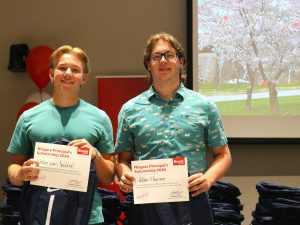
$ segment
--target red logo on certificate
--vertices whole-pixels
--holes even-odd
[[[77,154],[85,155],[89,155],[89,150],[91,150],[87,147],[81,147],[77,149]]]
[[[173,158],[173,165],[185,165],[185,158]]]

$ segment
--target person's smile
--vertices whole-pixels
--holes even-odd
[[[73,80],[67,79],[62,79],[61,82],[65,84],[73,84],[74,83]]]
[[[161,72],[166,72],[171,71],[171,68],[169,67],[160,67],[159,70]]]

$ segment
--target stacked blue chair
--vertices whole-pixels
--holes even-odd
[[[254,211],[252,213],[253,218],[252,225],[300,225],[300,190],[299,188],[280,185],[272,183],[260,182],[256,184],[256,188],[259,194],[259,200]]]
[[[240,225],[243,220],[244,220],[244,216],[240,213],[243,208],[243,206],[241,203],[239,198],[238,198],[241,194],[239,189],[233,184],[224,182],[218,181],[211,187],[208,193],[214,217],[214,225]]]
[[[0,223],[2,225],[17,225],[19,221],[20,216],[19,211],[19,202],[22,191],[21,187],[13,186],[9,181],[5,181],[7,182],[2,186],[2,189],[5,193],[6,197],[5,202],[0,204],[0,212],[2,216],[2,224]]]

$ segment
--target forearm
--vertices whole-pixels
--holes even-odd
[[[118,160],[117,164],[115,166],[115,171],[119,179],[121,179],[119,178],[127,172],[131,172],[131,170],[130,163],[128,161],[124,160]]]
[[[133,191],[133,184],[134,178],[131,171],[131,161],[133,158],[133,157],[132,153],[119,153],[118,157],[118,161],[115,167],[116,173],[118,177],[119,181],[119,186],[121,191],[125,193],[129,193]]]
[[[226,150],[220,154],[217,154],[214,158],[209,168],[206,172],[205,175],[211,184],[212,185],[225,175],[226,173],[229,169],[231,165],[232,161],[231,155],[229,150],[227,146],[226,149]]]
[[[115,166],[115,170],[119,180],[119,184],[118,182],[121,191],[127,193],[132,192],[134,178],[131,171],[131,162],[133,159],[133,153],[131,152],[119,152],[118,154],[118,158],[117,162]]]
[[[94,163],[96,170],[97,177],[99,181],[105,184],[111,184],[114,179],[114,157],[112,156],[108,158],[104,157],[100,154],[98,158],[94,161]]]

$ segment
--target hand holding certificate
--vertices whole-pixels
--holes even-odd
[[[134,204],[154,203],[161,202],[172,202],[187,201],[189,200],[188,179],[187,158],[172,158],[170,159],[163,159],[149,160],[133,161],[131,162],[132,168],[132,172],[135,178],[133,185]]]
[[[77,191],[86,192],[88,182],[91,156],[91,151],[86,148],[80,148],[73,146],[54,144],[36,142],[34,158],[39,161],[39,165],[41,169],[38,180],[34,181],[30,181],[32,185],[36,185],[48,187],[58,188]]]

